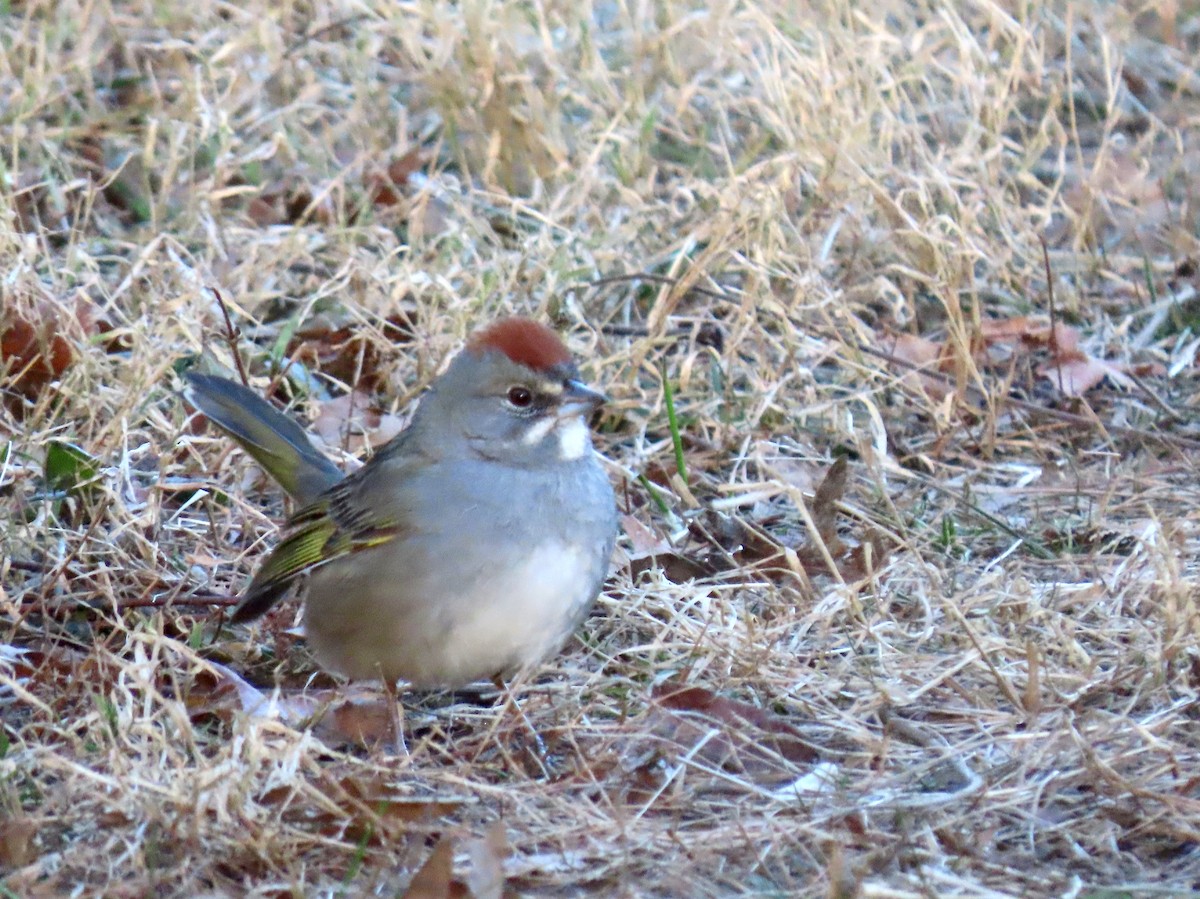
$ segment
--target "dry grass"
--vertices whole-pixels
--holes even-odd
[[[453,837],[455,875],[481,896],[495,896],[498,858],[516,895],[1175,895],[1200,889],[1200,619],[1197,601],[1195,127],[1200,110],[1200,12],[1193,3],[614,3],[78,3],[14,0],[0,21],[3,319],[40,327],[43,352],[7,353],[0,439],[0,894],[19,895],[401,895],[441,835]],[[282,616],[257,629],[217,629],[220,609],[195,597],[236,592],[273,538],[283,502],[221,438],[189,428],[173,368],[205,347],[230,363],[210,285],[227,297],[259,387],[278,338],[301,321],[310,350],[338,330],[349,348],[297,361],[370,386],[399,415],[473,325],[505,309],[552,318],[615,400],[599,438],[628,511],[656,536],[677,538],[676,558],[617,569],[579,640],[520,692],[525,716],[547,745],[538,752],[522,721],[460,698],[412,698],[409,758],[230,709],[213,689],[212,659],[268,689],[325,686]],[[1091,356],[1152,368],[1122,390],[1108,382],[1071,401],[1035,370],[1044,347],[980,361],[983,322],[1048,313],[1078,329]],[[817,533],[836,545],[830,503],[804,502],[838,455],[850,457],[839,538],[888,551],[878,568],[861,555],[830,574]],[[946,387],[922,383],[877,353],[897,333],[938,341]],[[671,682],[765,710],[758,729],[721,704],[705,720],[651,697]],[[46,484],[49,445],[65,439],[97,459],[93,486],[78,465]],[[675,384],[689,480],[677,480],[660,370]],[[419,147],[418,171],[383,190],[382,171]],[[770,736],[773,726],[820,748],[821,764]],[[599,277],[638,272],[674,279],[582,284]],[[774,545],[793,552],[771,570],[756,562]],[[412,321],[413,340],[398,340],[388,321]]]

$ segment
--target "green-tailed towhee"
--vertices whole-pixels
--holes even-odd
[[[593,604],[604,579],[617,528],[613,490],[592,448],[586,417],[606,398],[583,384],[565,346],[555,333],[533,320],[505,317],[474,335],[421,401],[410,426],[348,477],[312,447],[299,426],[246,388],[218,376],[188,374],[189,402],[231,435],[303,505],[287,524],[281,542],[265,559],[233,614],[235,621],[259,617],[302,576],[307,578],[304,629],[320,663],[353,678],[403,679],[418,687],[453,687],[531,666],[558,650]]]

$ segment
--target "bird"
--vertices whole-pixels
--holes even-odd
[[[581,380],[578,367],[558,334],[536,320],[514,316],[499,319],[476,331],[421,398],[410,425],[348,476],[310,443],[302,427],[245,386],[218,376],[187,371],[184,392],[188,402],[236,440],[298,503],[277,544],[262,561],[232,614],[233,621],[253,621],[300,584],[304,595],[303,631],[320,666],[353,679],[381,679],[388,690],[402,682],[419,689],[456,689],[478,681],[529,672],[562,647],[591,609],[605,580],[617,530],[615,494],[592,443],[588,418],[607,398]]]

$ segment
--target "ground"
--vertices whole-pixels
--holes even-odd
[[[1200,114],[1200,8],[1195,3],[657,2],[164,3],[9,0],[0,21],[0,390],[0,894],[9,895],[1175,896],[1200,889],[1200,609],[1197,602],[1197,235],[1195,122]],[[422,389],[477,325],[513,310],[553,324],[612,401],[592,424],[621,505],[622,536],[598,607],[564,651],[506,693],[404,695],[405,747],[387,736],[378,688],[330,678],[308,657],[292,600],[252,627],[224,620],[289,510],[278,488],[180,400],[181,371],[198,363],[241,377],[309,427],[345,468],[405,423]]]

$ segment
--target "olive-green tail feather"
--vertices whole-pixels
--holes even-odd
[[[191,404],[230,435],[292,496],[302,503],[310,503],[343,478],[343,473],[335,464],[315,449],[300,426],[248,388],[222,377],[189,371],[185,376],[187,383],[185,394]]]

